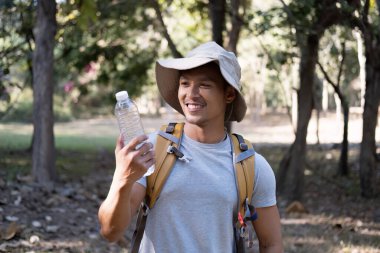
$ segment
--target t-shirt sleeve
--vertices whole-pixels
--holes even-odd
[[[158,132],[156,132],[158,131],[154,132],[148,135],[148,141],[152,143],[153,145],[153,149],[154,149],[157,138],[157,136]],[[146,177],[144,176],[143,177],[142,176],[139,180],[135,181],[146,188],[147,184]],[[149,169],[153,169],[154,171],[154,165],[155,167],[154,163]]]
[[[255,182],[253,194],[251,204],[256,208],[272,206],[276,204],[276,182],[274,173],[271,167],[264,157],[256,152],[255,157]]]

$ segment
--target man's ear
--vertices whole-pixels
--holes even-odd
[[[236,96],[236,92],[234,88],[231,86],[227,86],[229,87],[226,87],[225,93],[225,97],[227,104],[229,104],[233,102]]]

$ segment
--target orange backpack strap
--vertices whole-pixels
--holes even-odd
[[[150,209],[153,207],[162,189],[165,182],[169,175],[174,164],[177,159],[181,159],[183,155],[179,150],[181,140],[184,126],[184,123],[169,123],[171,124],[162,126],[158,134],[156,143],[155,148],[156,159],[155,168],[153,174],[147,177],[146,199],[146,203]]]
[[[238,228],[244,227],[246,226],[245,221],[249,219],[253,220],[257,218],[257,214],[252,206],[250,206],[252,196],[254,188],[255,170],[255,152],[252,145],[249,141],[243,139],[243,137],[237,134],[233,134],[229,137],[231,137],[234,154],[233,160],[235,169],[235,174],[237,187],[239,195],[238,210]]]

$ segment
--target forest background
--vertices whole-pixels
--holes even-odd
[[[279,205],[282,218],[285,252],[380,252],[379,143],[378,111],[380,96],[380,0],[269,1],[217,0],[168,1],[148,0],[143,1],[121,0],[107,1],[85,0],[50,1],[0,0],[0,252],[123,252],[128,250],[131,232],[119,244],[109,244],[99,237],[96,215],[97,208],[106,195],[113,171],[113,149],[118,130],[112,113],[115,102],[114,93],[126,89],[139,106],[146,132],[152,132],[160,125],[171,120],[180,121],[181,117],[162,100],[155,85],[154,68],[156,58],[179,57],[200,43],[212,40],[237,54],[242,68],[243,93],[248,103],[248,114],[242,123],[228,125],[232,130],[243,133],[268,160],[276,173]],[[251,252],[258,252],[256,241]]]

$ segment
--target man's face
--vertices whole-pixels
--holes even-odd
[[[226,107],[226,104],[232,102],[235,97],[235,91],[229,84],[225,89],[225,82],[220,72],[218,65],[214,64],[207,64],[194,69],[183,71],[180,76],[178,94],[178,98],[185,116],[187,122],[201,126],[211,123],[223,124]]]

